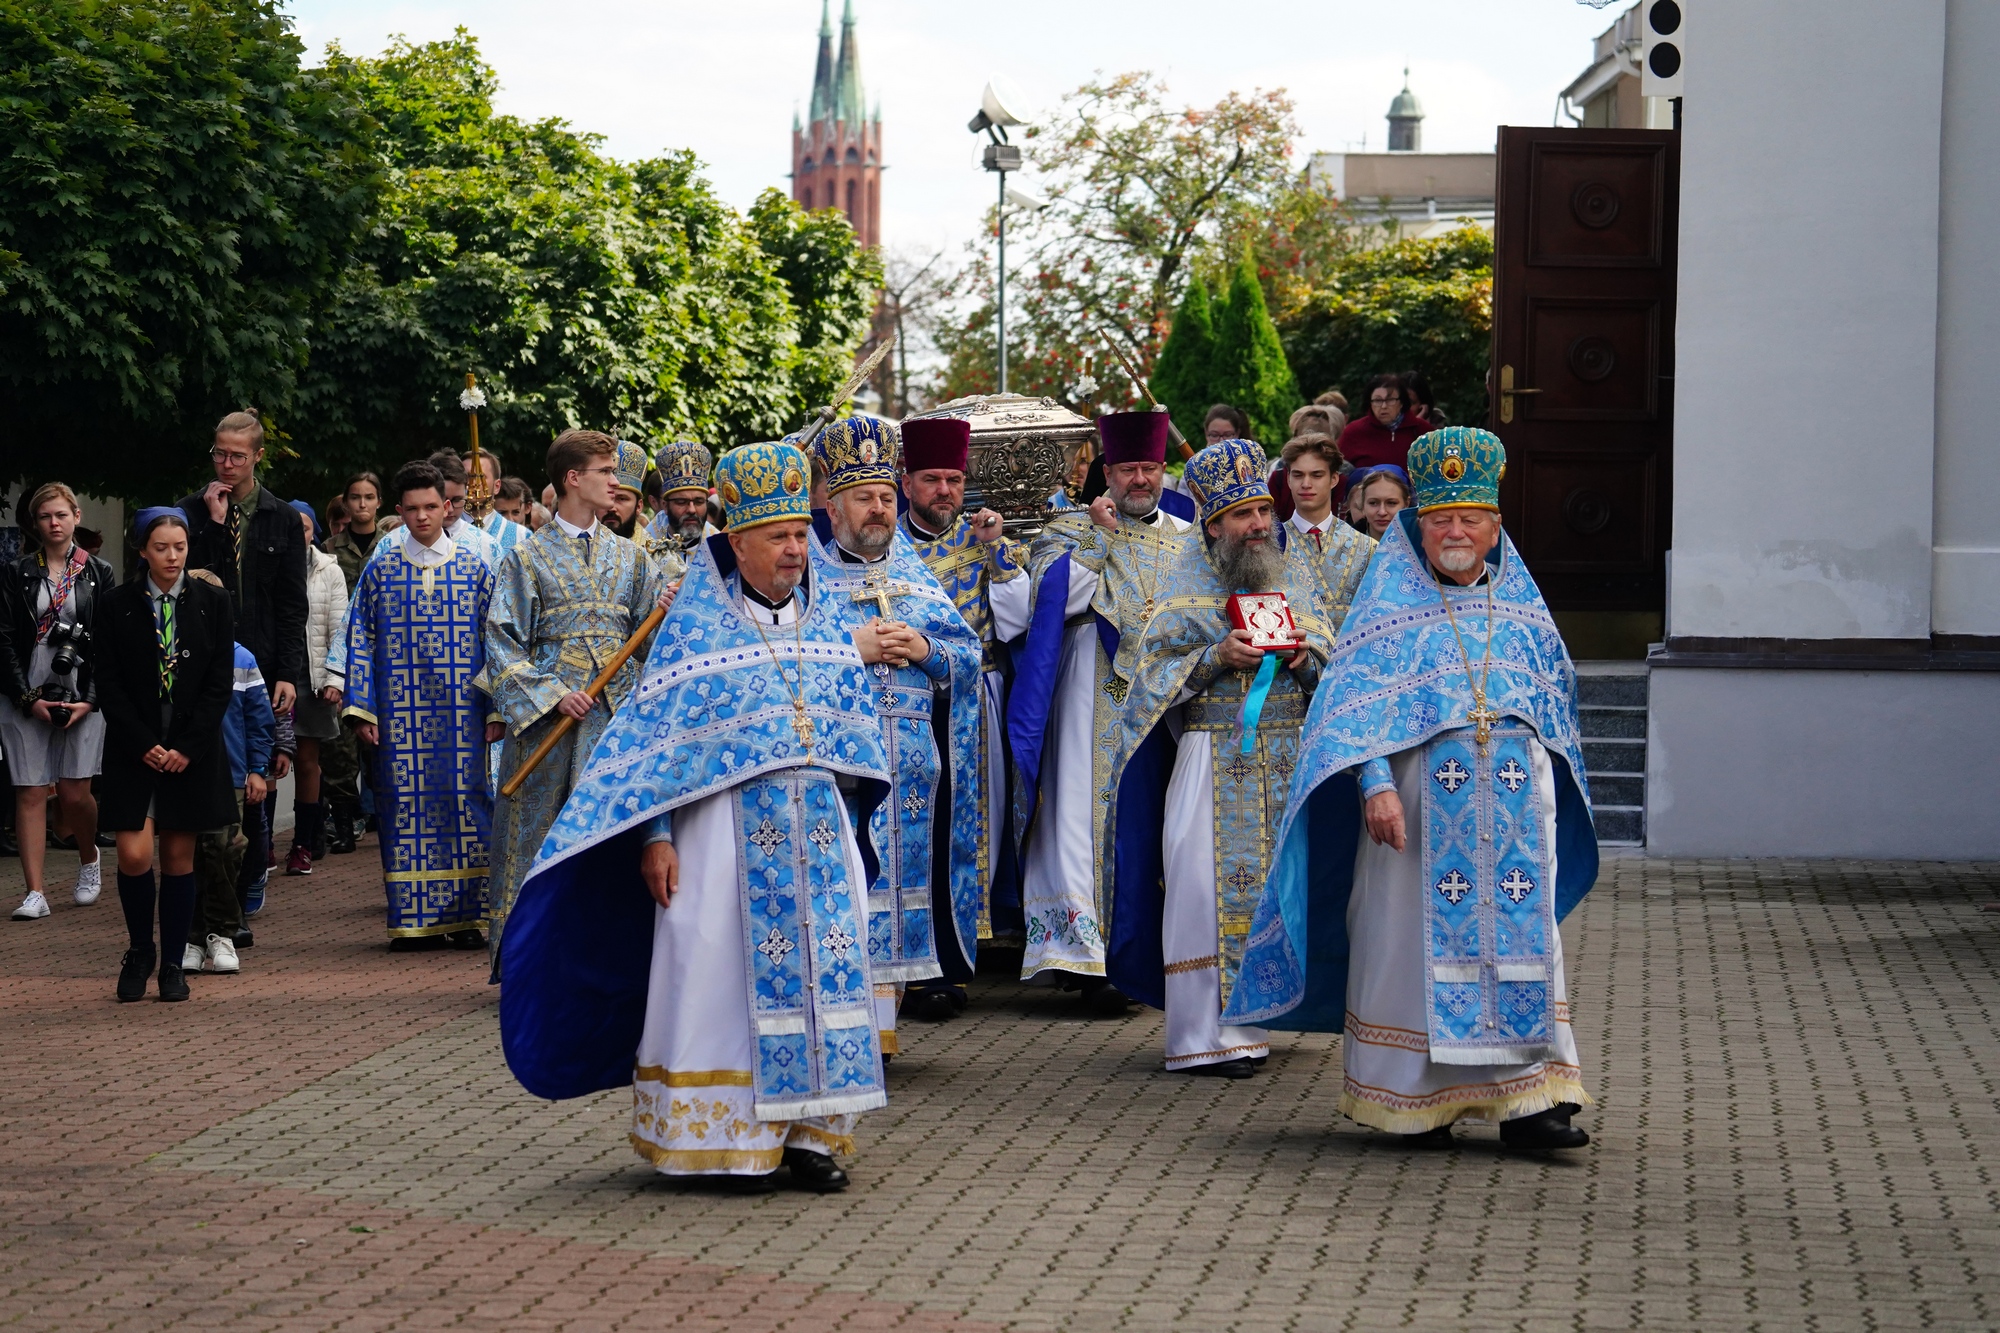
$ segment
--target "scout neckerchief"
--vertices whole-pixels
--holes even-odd
[[[48,608],[36,620],[36,641],[40,643],[46,640],[72,589],[75,579],[87,563],[88,557],[73,541],[63,562],[63,569],[57,578],[51,579],[47,573],[47,557],[45,549],[37,555],[44,573],[44,581],[52,587]]]

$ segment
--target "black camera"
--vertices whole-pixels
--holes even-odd
[[[79,623],[58,621],[51,629],[45,642],[54,650],[48,681],[39,687],[38,698],[51,705],[49,710],[52,724],[62,728],[68,724],[70,704],[79,701],[75,686],[76,672],[91,638]]]

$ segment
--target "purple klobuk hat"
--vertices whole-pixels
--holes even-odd
[[[1169,437],[1169,418],[1167,412],[1143,411],[1102,415],[1098,418],[1096,424],[1103,446],[1104,463],[1108,466],[1124,463],[1165,463]]]
[[[968,466],[971,424],[962,418],[930,417],[908,419],[902,423],[903,467],[906,474],[933,469],[944,469],[965,472]]]

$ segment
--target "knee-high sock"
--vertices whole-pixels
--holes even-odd
[[[182,875],[161,875],[159,885],[159,909],[161,936],[164,945],[169,948],[187,940],[194,913],[196,890],[196,877],[190,873]],[[177,957],[166,961],[179,962]]]
[[[154,872],[150,866],[143,874],[129,875],[121,871],[116,875],[120,903],[127,925],[131,948],[141,952],[153,952],[152,925],[156,898]],[[185,934],[184,930],[182,936],[167,936],[169,943],[178,943]]]

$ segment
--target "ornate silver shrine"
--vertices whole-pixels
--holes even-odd
[[[1002,515],[1005,532],[1011,537],[1028,537],[1039,531],[1046,520],[1048,499],[1065,484],[1078,450],[1096,439],[1093,423],[1050,398],[1008,394],[967,397],[950,401],[915,417],[964,419],[971,424],[971,436],[965,504],[967,513],[988,506]]]

